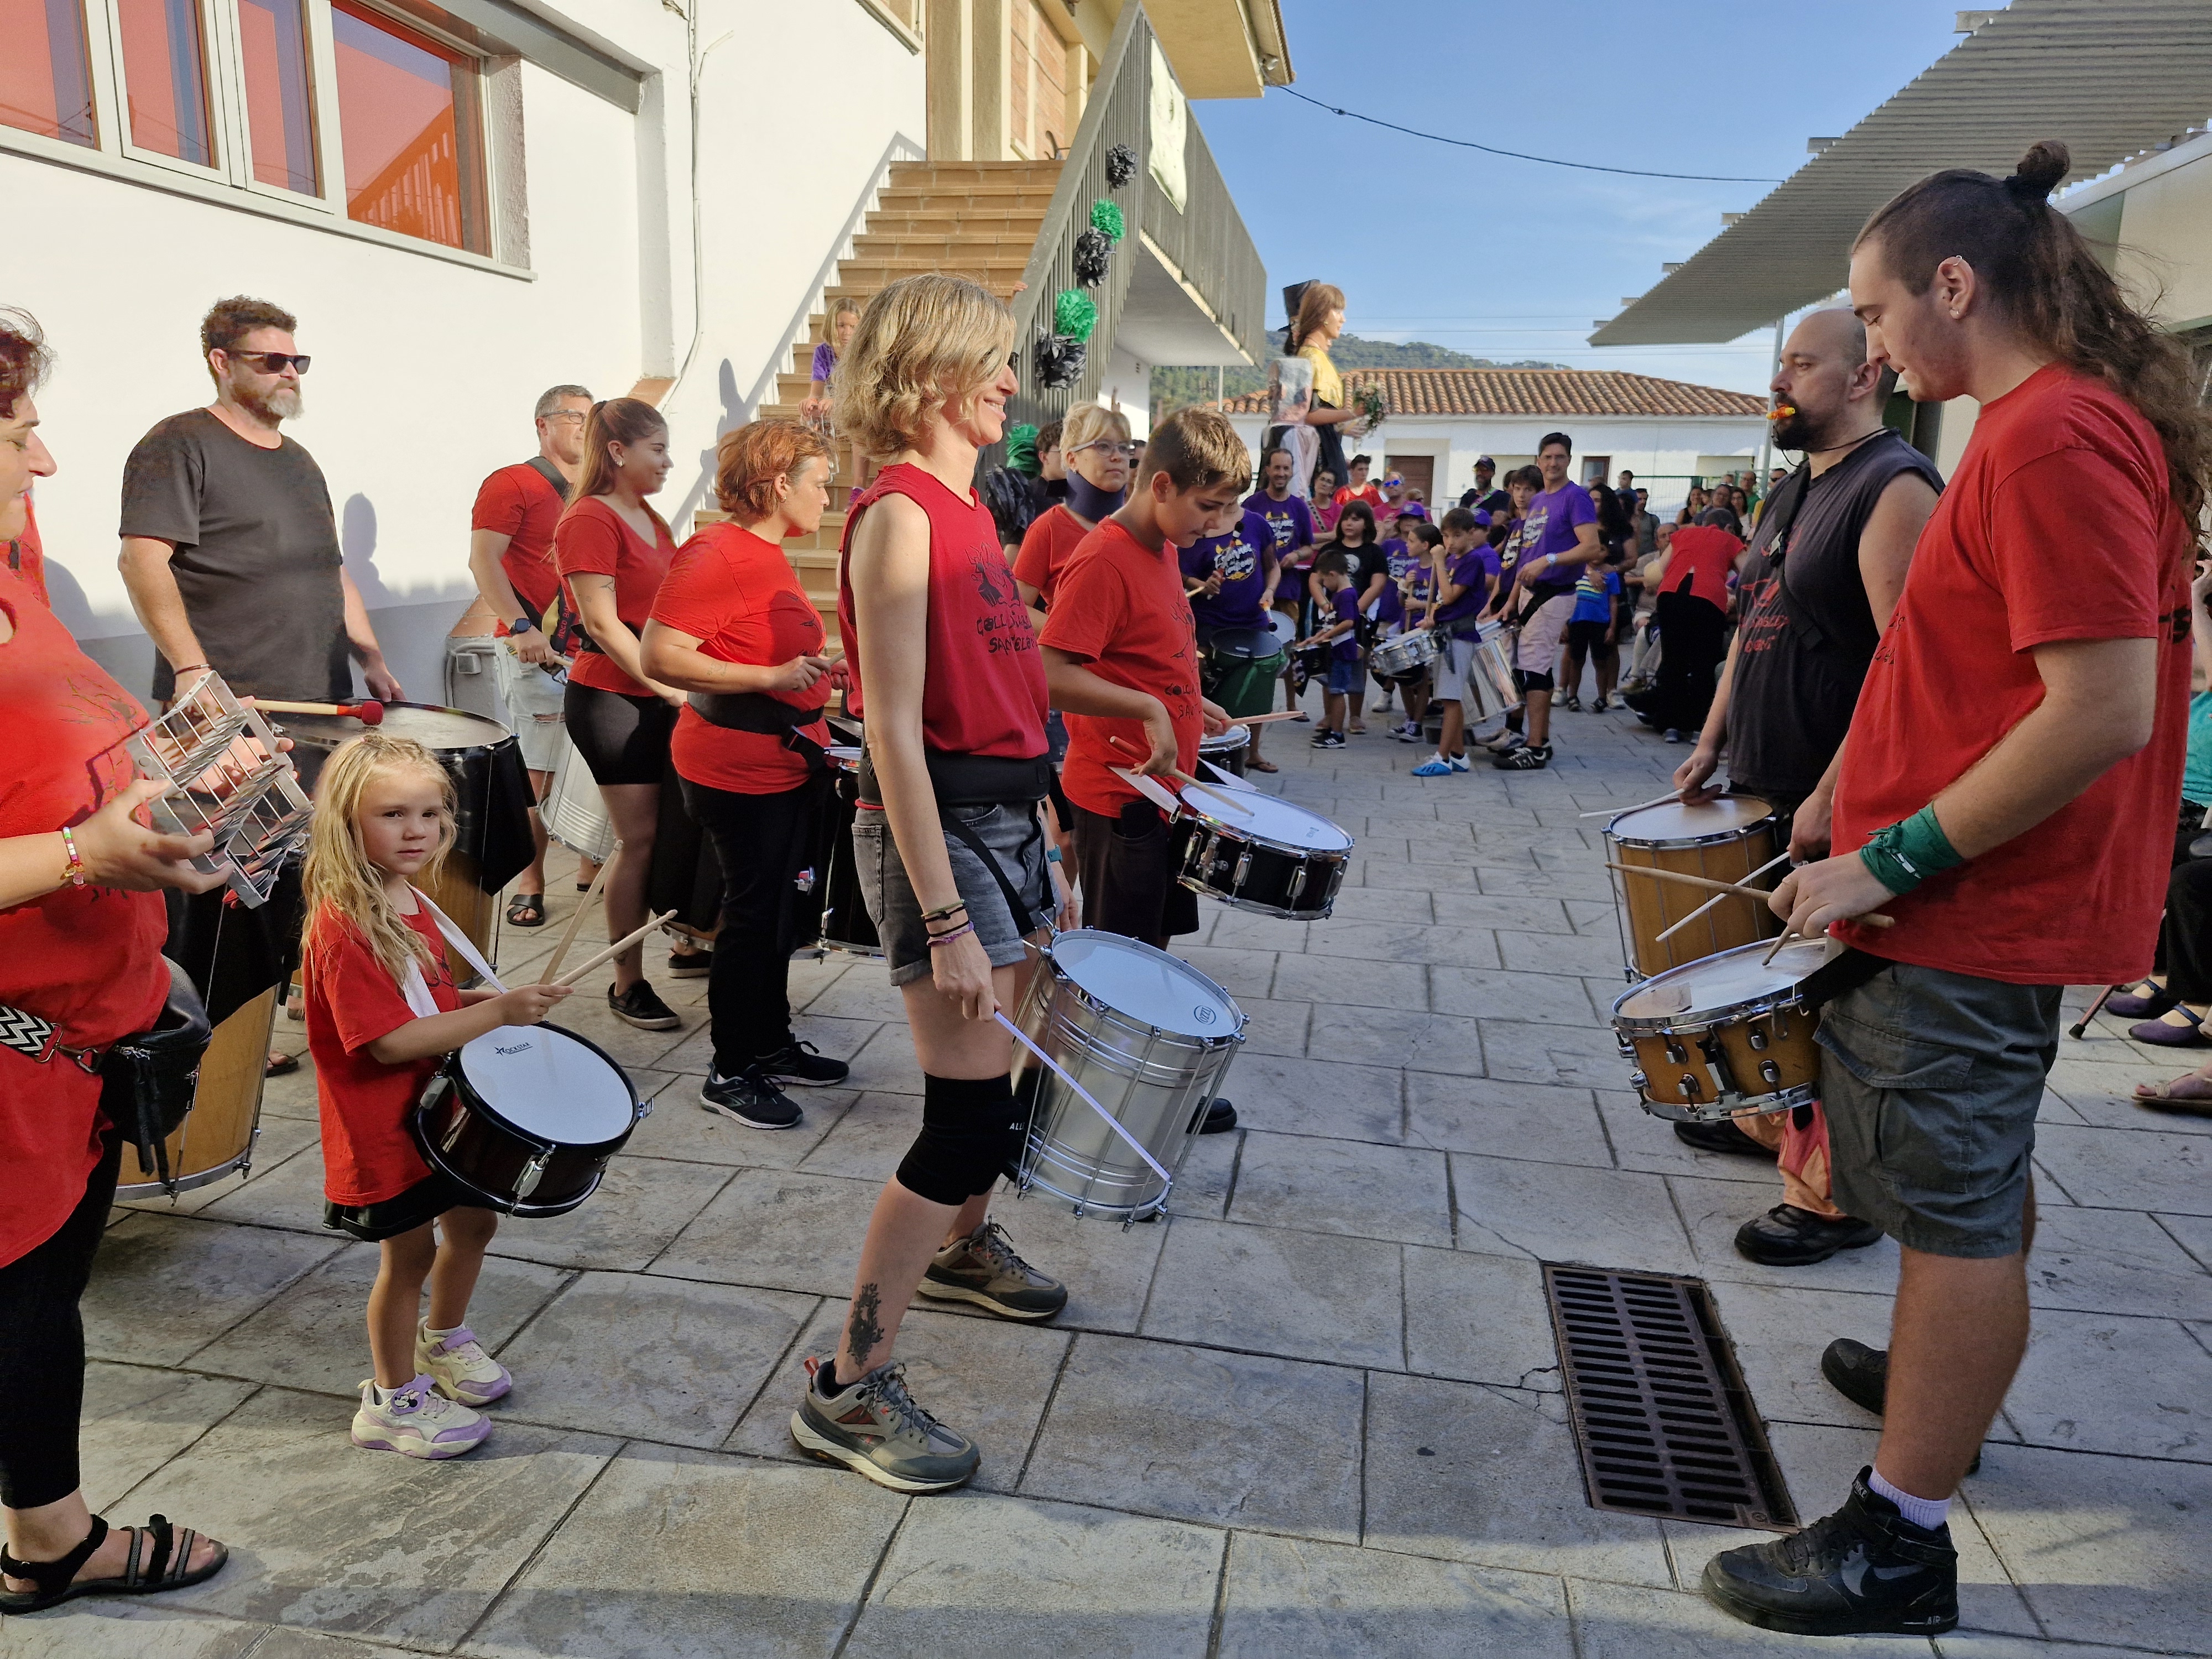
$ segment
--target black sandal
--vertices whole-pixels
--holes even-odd
[[[51,1563],[19,1562],[0,1546],[0,1574],[30,1580],[39,1587],[33,1592],[0,1592],[0,1615],[33,1613],[82,1596],[155,1594],[185,1588],[210,1579],[228,1560],[227,1547],[216,1543],[214,1559],[202,1569],[187,1570],[196,1540],[201,1536],[191,1528],[174,1528],[166,1516],[155,1513],[143,1528],[131,1528],[131,1541],[123,1576],[73,1583],[76,1572],[103,1544],[110,1529],[104,1518],[94,1515],[88,1536],[66,1556]]]
[[[544,893],[532,894],[518,893],[512,897],[506,912],[506,921],[509,925],[526,928],[541,927],[546,922]]]

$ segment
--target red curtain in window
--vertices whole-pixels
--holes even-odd
[[[0,0],[0,124],[90,148],[98,142],[80,0]]]
[[[307,194],[317,194],[319,188],[302,0],[238,0],[237,9],[253,173],[258,182]]]
[[[214,165],[202,26],[198,0],[118,0],[131,142],[141,149],[204,166]]]
[[[467,61],[378,14],[340,3],[333,8],[338,102],[349,215],[358,221],[459,248],[475,246],[472,204],[478,196],[476,137],[462,122],[474,105],[458,82],[471,71]]]

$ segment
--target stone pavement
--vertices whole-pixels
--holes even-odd
[[[1563,758],[1548,774],[1410,779],[1420,753],[1371,732],[1333,754],[1277,729],[1278,787],[1358,836],[1357,864],[1330,921],[1293,925],[1210,904],[1189,957],[1243,1002],[1251,1037],[1230,1079],[1245,1127],[1200,1144],[1166,1222],[1127,1231],[1029,1200],[1000,1206],[1019,1247],[1071,1285],[1066,1315],[1043,1329],[923,1309],[905,1327],[917,1395],[986,1449],[971,1491],[912,1500],[797,1455],[784,1431],[805,1353],[834,1340],[866,1208],[913,1132],[920,1076],[880,964],[836,957],[795,969],[802,1036],[854,1063],[851,1089],[807,1094],[802,1129],[760,1134],[702,1113],[702,984],[662,981],[687,1030],[636,1033],[586,1001],[568,1020],[612,1050],[658,1101],[598,1197],[568,1218],[503,1226],[471,1322],[519,1376],[483,1452],[440,1465],[356,1451],[346,1438],[376,1251],[323,1232],[313,1079],[272,1085],[252,1178],[117,1213],[88,1299],[87,1492],[119,1521],[160,1510],[229,1541],[232,1563],[212,1583],[144,1604],[82,1603],[0,1630],[8,1658],[356,1659],[395,1649],[489,1656],[817,1654],[1292,1655],[1738,1656],[1816,1649],[1728,1621],[1693,1593],[1705,1559],[1747,1534],[1590,1510],[1565,1420],[1537,1263],[1568,1260],[1709,1279],[1801,1510],[1824,1514],[1875,1443],[1874,1421],[1823,1386],[1814,1362],[1832,1334],[1883,1340],[1896,1257],[1887,1243],[1808,1270],[1767,1271],[1735,1255],[1732,1229],[1779,1197],[1771,1171],[1691,1152],[1636,1107],[1601,1014],[1620,988],[1619,949],[1591,808],[1650,798],[1680,756],[1623,716],[1559,713]],[[2212,1650],[2212,1121],[2151,1115],[2126,1103],[2129,1085],[2174,1069],[2108,1028],[2063,1047],[2040,1130],[2034,1343],[1978,1475],[1954,1509],[1967,1628],[1932,1645],[1948,1659]],[[550,948],[553,927],[504,940],[510,974]],[[1881,1639],[1848,1650],[1929,1655],[1930,1644]]]

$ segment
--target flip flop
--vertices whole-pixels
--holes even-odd
[[[279,1051],[271,1051],[265,1062],[264,1078],[274,1078],[292,1074],[300,1069],[298,1056]]]

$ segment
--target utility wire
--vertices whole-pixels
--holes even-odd
[[[1425,140],[1471,149],[1494,155],[1569,168],[1613,174],[1689,181],[1778,184],[1785,181],[1778,179],[1693,174],[1597,165],[1557,159],[1511,151],[1465,140],[1422,131],[1330,105],[1284,85],[1270,88],[1334,114]]]

